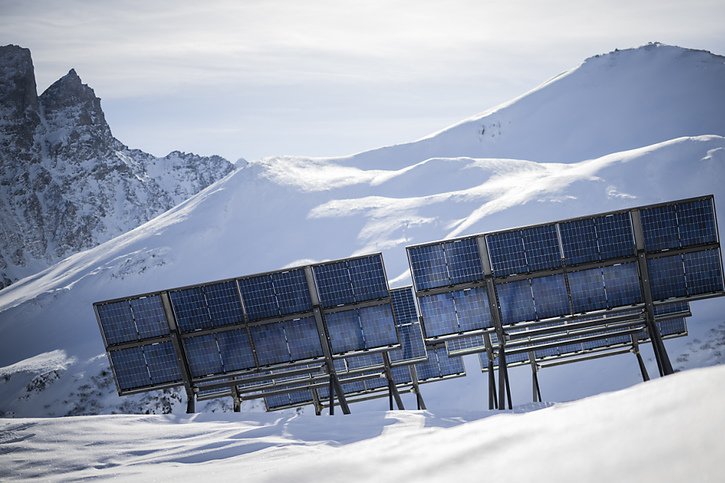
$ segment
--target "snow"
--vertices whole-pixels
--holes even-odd
[[[486,115],[511,114],[511,123],[496,140],[475,138],[478,127],[470,120],[417,143],[378,150],[343,159],[272,158],[249,163],[159,217],[106,243],[67,258],[0,291],[0,367],[7,380],[0,379],[0,416],[27,417],[144,412],[183,414],[183,396],[172,390],[122,398],[117,397],[92,307],[96,301],[381,250],[393,286],[410,283],[404,247],[410,244],[713,193],[719,206],[725,198],[725,118],[710,109],[720,109],[725,78],[721,56],[658,45],[601,56]],[[633,357],[619,357],[542,371],[541,378],[545,400],[556,401],[575,399],[636,384],[641,376]],[[724,362],[718,345],[702,347],[723,332],[722,299],[692,303],[691,338],[666,342],[676,368],[687,369]],[[485,381],[474,358],[467,358],[467,378],[428,385],[423,388],[427,403],[444,411],[466,411],[484,406]],[[61,350],[69,362],[62,368],[33,371],[17,370],[37,358],[51,358]],[[531,400],[527,370],[512,370],[515,403]],[[663,109],[682,109],[676,119],[668,111],[655,120],[648,100],[658,96]],[[624,140],[602,119],[617,119],[621,113],[628,140]],[[202,412],[228,410],[230,400],[201,405]],[[354,405],[354,412],[384,409],[384,401]],[[643,348],[650,374],[657,373],[649,347]],[[725,227],[724,210],[719,209],[719,225]],[[259,410],[259,405],[251,403],[244,409]],[[610,82],[622,89],[618,98]],[[535,142],[537,151],[525,147]]]
[[[62,481],[86,479],[147,480],[196,480],[208,478],[227,480],[243,477],[245,481],[310,482],[326,478],[332,481],[480,481],[485,478],[495,481],[622,482],[721,481],[721,460],[725,447],[725,413],[720,409],[725,392],[725,367],[689,371],[622,390],[538,410],[545,405],[530,405],[504,414],[478,410],[462,412],[441,408],[428,411],[361,411],[348,416],[316,416],[288,411],[284,413],[168,416],[128,415],[12,420],[0,420],[0,477],[5,481],[41,480]]]

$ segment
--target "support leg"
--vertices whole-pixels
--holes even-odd
[[[235,384],[232,388],[233,406],[233,411],[236,412],[240,412],[241,410],[241,398],[238,389],[236,385]]]
[[[415,365],[411,365],[410,368],[411,379],[413,384],[413,389],[416,396],[417,410],[425,410],[427,409],[421,393],[417,375],[417,371]]]
[[[639,366],[643,381],[645,382],[650,380],[650,378],[646,367],[640,352],[638,342],[636,335],[632,335],[632,341],[633,345],[632,347],[632,351],[635,355]]]
[[[506,360],[504,344],[500,342],[498,355],[499,365],[499,381],[498,379],[499,387],[499,401],[498,408],[502,410],[506,409],[506,394],[511,391],[508,388]]]
[[[195,393],[189,388],[187,388],[187,408],[186,413],[189,414],[193,414],[196,412],[195,409]]]
[[[532,399],[534,403],[541,402],[541,395],[538,378],[538,367],[536,363],[535,354],[533,351],[529,351],[529,358],[531,366],[532,374],[532,390],[533,394]]]
[[[391,363],[388,352],[383,352],[384,372],[388,383],[388,387],[390,404],[390,410],[393,410],[393,400],[394,400],[399,410],[404,410],[404,406],[400,395],[392,375],[392,368]]]

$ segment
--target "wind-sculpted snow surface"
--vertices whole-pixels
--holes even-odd
[[[579,141],[573,145],[560,136],[534,138],[540,149],[528,159],[522,151],[498,151],[496,156],[482,156],[466,151],[465,123],[440,134],[452,144],[423,141],[401,151],[383,149],[338,161],[287,157],[272,158],[249,164],[153,220],[106,243],[67,258],[49,268],[0,291],[0,368],[58,350],[76,360],[50,382],[51,390],[29,395],[25,389],[38,374],[25,371],[11,376],[11,386],[0,381],[0,413],[17,417],[126,411],[183,412],[177,393],[119,399],[108,377],[108,366],[91,304],[96,301],[381,250],[392,285],[410,283],[404,246],[449,237],[543,222],[705,194],[715,194],[720,226],[725,226],[725,137],[713,134],[724,118],[698,101],[686,109],[686,98],[659,99],[666,112],[671,101],[682,108],[682,120],[652,124],[651,105],[640,105],[641,117],[622,121],[637,132],[628,133],[627,152],[614,149],[623,144],[615,131],[583,130],[560,117],[540,118],[542,112],[554,112],[578,119],[593,119],[587,103],[579,108],[563,100],[568,91],[577,99],[585,90],[580,80],[614,79],[638,92],[656,75],[672,71],[672,87],[665,82],[651,87],[661,94],[677,90],[682,79],[693,80],[696,94],[719,107],[725,82],[713,84],[708,75],[720,76],[722,58],[710,54],[656,45],[588,60],[583,66],[494,112],[521,112],[520,119],[540,119],[540,128],[549,133],[558,125],[562,135],[572,129]],[[544,398],[564,400],[633,385],[639,378],[638,366],[629,358],[623,357],[542,372]],[[475,359],[469,359],[467,379],[429,385],[424,392],[441,407],[483,407],[485,390]],[[693,337],[701,337],[724,322],[721,300],[694,303],[689,329]],[[512,376],[526,382],[514,385],[514,400],[530,400],[530,386],[525,369]],[[635,142],[668,133],[694,134],[651,144]],[[673,360],[693,350],[679,341],[670,341]],[[690,368],[715,359],[694,357],[678,367]],[[649,348],[645,348],[650,373],[657,372]],[[605,98],[600,106],[611,110],[616,98]],[[546,159],[570,145],[568,155]],[[84,386],[93,396],[80,404]],[[467,386],[464,397],[453,389]],[[404,150],[415,147],[416,157]],[[637,99],[624,96],[629,104]]]
[[[720,482],[722,474],[721,458],[725,450],[725,414],[721,409],[725,391],[725,367],[690,371],[616,392],[538,410],[531,404],[522,412],[450,411],[446,410],[358,412],[349,416],[321,417],[289,411],[283,413],[176,416],[112,416],[14,420],[0,420],[0,477],[3,481],[107,479],[196,481],[211,477],[223,481],[237,479],[259,482],[318,482],[322,477],[331,481],[430,482],[528,481],[547,482]]]

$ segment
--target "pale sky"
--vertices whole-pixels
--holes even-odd
[[[457,1],[393,0],[352,1],[338,0],[153,1],[149,0],[94,1],[0,0],[0,45],[14,43],[32,50],[39,93],[73,67],[99,97],[114,135],[127,145],[162,156],[175,149],[203,154],[220,154],[230,160],[288,154],[319,156],[343,155],[420,138],[521,94],[596,54],[656,41],[725,54],[725,0],[672,1],[668,0],[590,1],[461,0]]]

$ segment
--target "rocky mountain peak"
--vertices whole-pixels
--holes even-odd
[[[82,81],[73,68],[67,74],[54,83],[39,97],[39,101],[48,131],[48,152],[52,154],[59,154],[67,158],[88,159],[100,152],[108,154],[111,150],[122,148],[114,140],[101,106],[101,99],[96,96],[94,90]]]
[[[113,136],[101,106],[101,100],[73,68],[38,97],[30,50],[11,45],[0,48],[0,228],[0,289],[18,279],[36,272],[60,259],[124,233],[178,204],[235,169],[234,165],[222,158],[179,153],[161,159],[139,150],[131,150]]]
[[[33,142],[33,135],[40,121],[38,113],[38,101],[33,63],[29,49],[23,48],[16,45],[0,46],[0,150],[12,152],[17,159],[28,161],[22,155],[32,150]]]

